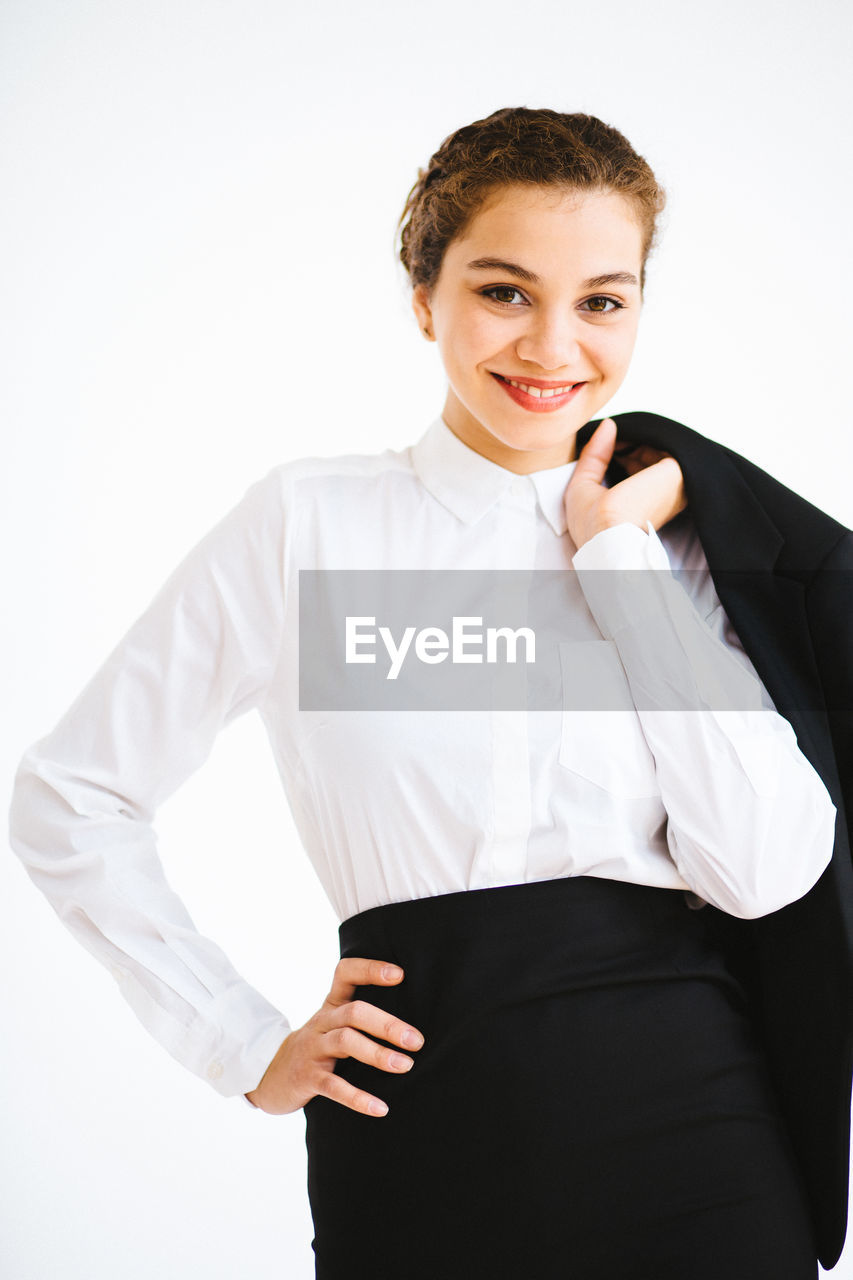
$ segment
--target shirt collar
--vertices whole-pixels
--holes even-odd
[[[532,485],[542,512],[556,534],[562,535],[567,529],[563,501],[564,492],[575,466],[575,461],[521,476],[483,456],[461,441],[440,417],[433,421],[419,441],[411,449],[412,461],[416,472],[427,490],[443,505],[466,524],[473,524],[511,491],[518,481]]]

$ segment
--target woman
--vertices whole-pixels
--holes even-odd
[[[817,1275],[814,1222],[739,970],[717,941],[714,919],[757,920],[805,897],[832,858],[836,806],[761,683],[716,594],[674,457],[641,447],[622,456],[624,478],[614,483],[615,423],[605,418],[578,455],[575,438],[622,384],[631,358],[662,192],[648,166],[618,132],[593,117],[517,108],[500,111],[449,136],[409,194],[400,238],[419,326],[438,345],[450,385],[442,414],[411,449],[337,459],[307,458],[276,468],[193,550],[50,736],[29,750],[20,768],[12,821],[14,847],[71,930],[108,965],[143,1023],[188,1069],[274,1115],[304,1108],[317,1277],[714,1277]],[[150,823],[158,803],[203,761],[220,726],[254,706],[262,714],[301,836],[341,921],[341,959],[322,1009],[296,1030],[197,931],[161,873]],[[346,705],[354,685],[322,627],[366,568],[393,572],[393,594],[423,606],[421,571],[440,571],[430,602],[442,602],[462,569],[487,587],[508,569],[548,586],[536,616],[557,639],[556,702],[433,703],[418,703],[412,663],[392,700],[379,703],[383,650],[400,675],[409,652],[364,596],[346,617],[364,625],[350,654],[370,696]],[[419,658],[438,671],[441,628],[413,640]]]

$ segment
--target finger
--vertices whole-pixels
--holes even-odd
[[[641,483],[645,480],[649,485],[665,489],[673,493],[683,486],[683,474],[677,460],[668,455],[649,464],[636,474]]]
[[[581,451],[569,483],[574,484],[589,482],[600,484],[604,477],[611,459],[617,435],[616,423],[610,418],[605,418],[599,425]]]
[[[686,506],[686,498],[681,470],[676,460],[671,457],[666,457],[640,470],[621,483],[630,487],[632,502],[640,511],[644,511],[656,528]],[[617,493],[615,488],[611,493]]]
[[[385,1115],[388,1111],[388,1105],[380,1099],[351,1085],[340,1076],[331,1073],[323,1077],[318,1093],[352,1110],[373,1116]]]
[[[325,1032],[320,1038],[323,1055],[338,1058],[353,1058],[368,1065],[398,1074],[410,1070],[414,1063],[412,1058],[393,1049],[376,1043],[350,1025],[335,1027]]]
[[[410,1049],[419,1049],[424,1044],[424,1037],[418,1029],[367,1001],[356,1000],[335,1009],[329,1016],[329,1025],[337,1027],[349,1026],[367,1032],[391,1043]]]
[[[403,970],[391,962],[355,957],[347,957],[340,960],[336,967],[330,992],[326,999],[326,1003],[341,1005],[351,1000],[356,987],[363,985],[393,985],[402,980]]]

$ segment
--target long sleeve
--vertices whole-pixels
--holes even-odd
[[[616,646],[646,740],[654,758],[658,782],[667,816],[667,845],[681,876],[697,895],[736,917],[752,918],[767,914],[803,896],[817,880],[833,854],[836,811],[820,777],[798,748],[792,726],[777,712],[720,605],[704,619],[673,575],[666,550],[649,522],[647,532],[629,523],[599,532],[572,557],[585,597],[602,635]]]
[[[10,817],[11,846],[72,935],[110,970],[140,1021],[172,1056],[226,1097],[254,1089],[290,1027],[286,1018],[238,974],[218,945],[198,932],[184,904],[169,886],[157,853],[153,821],[157,807],[207,758],[219,729],[260,702],[277,662],[284,616],[282,556],[285,534],[280,475],[274,470],[248,490],[243,499],[185,558],[49,735],[27,750],[17,772]]]

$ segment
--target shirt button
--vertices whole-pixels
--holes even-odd
[[[220,1079],[224,1072],[224,1064],[220,1061],[216,1060],[209,1065],[206,1073],[209,1080],[214,1081]]]

